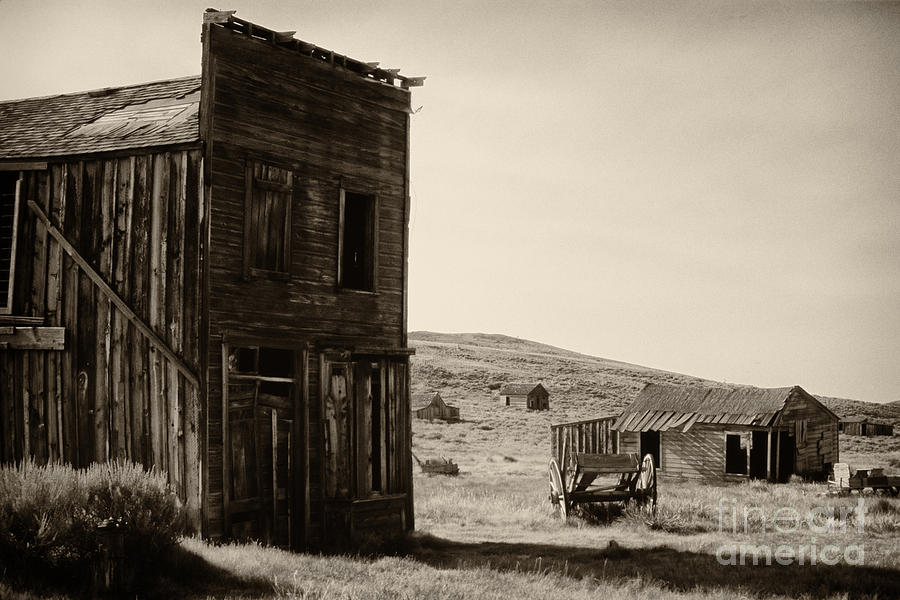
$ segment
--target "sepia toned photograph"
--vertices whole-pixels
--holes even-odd
[[[900,597],[900,248],[900,3],[856,1],[239,0],[217,8],[192,0],[0,0],[0,600],[105,598],[358,600],[587,598],[876,600]]]

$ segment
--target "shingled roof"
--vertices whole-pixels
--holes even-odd
[[[201,79],[198,75],[184,78],[69,94],[0,102],[0,159],[40,158],[67,155],[89,154],[101,152],[197,142],[200,138],[198,119]]]
[[[737,388],[712,388],[648,384],[626,409],[612,427],[620,431],[663,431],[676,428],[685,432],[695,423],[750,425],[759,426],[769,426],[773,424],[778,414],[792,394],[797,393],[820,404],[816,399],[800,387],[768,388],[743,387]]]

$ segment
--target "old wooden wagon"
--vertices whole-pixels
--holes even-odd
[[[551,425],[551,458],[549,464],[550,500],[564,519],[574,507],[613,502],[648,504],[655,506],[657,495],[657,483],[653,457],[648,454],[642,458],[636,453],[617,454],[618,444],[617,432],[611,428],[617,417],[603,417],[596,419]]]
[[[407,317],[410,87],[422,81],[351,58],[221,12],[209,11],[203,20],[201,76],[0,104],[0,462],[62,460],[79,466],[118,457],[165,469],[201,533],[212,538],[252,538],[293,548],[350,547],[362,536],[399,534],[413,527]]]

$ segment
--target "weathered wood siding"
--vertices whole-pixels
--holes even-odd
[[[815,476],[825,474],[835,462],[839,462],[838,431],[839,419],[828,411],[819,403],[797,392],[793,392],[787,401],[776,424],[793,430],[796,448],[794,472],[800,475]]]
[[[207,361],[209,366],[208,477],[209,533],[214,537],[225,534],[223,520],[222,392],[221,341],[227,335],[251,335],[309,349],[305,413],[309,415],[303,451],[296,455],[309,464],[306,507],[309,543],[315,545],[323,539],[323,431],[319,358],[322,349],[397,348],[405,345],[405,303],[409,92],[370,81],[314,58],[214,25],[204,28],[204,95],[201,107],[201,131],[205,134],[210,183],[209,338]],[[289,272],[279,278],[243,276],[246,174],[248,161],[259,161],[292,172]],[[340,189],[376,196],[377,216],[376,282],[375,293],[343,290],[337,286]],[[409,416],[408,385],[404,384],[403,410]],[[406,503],[406,522],[412,524],[411,502]],[[402,450],[409,440],[398,440],[398,451]],[[403,468],[411,474],[411,457]],[[411,478],[404,493],[411,494]]]
[[[893,436],[893,425],[889,424],[867,422],[862,421],[841,422],[840,431],[846,435],[865,436]]]
[[[672,430],[660,432],[661,471],[668,475],[693,479],[716,480],[723,480],[743,477],[725,474],[725,432],[722,428],[703,424],[696,424],[684,433]],[[735,427],[728,432],[743,431],[744,428]],[[639,446],[639,434],[634,435]]]
[[[21,187],[19,239],[13,315],[37,318],[43,326],[65,327],[65,350],[0,350],[0,461],[5,462],[31,457],[40,462],[60,460],[79,466],[109,459],[127,459],[164,469],[185,500],[195,522],[199,524],[200,392],[126,316],[27,206],[32,199],[75,251],[130,310],[196,374],[199,367],[199,293],[202,161],[200,150],[176,151],[50,163],[48,170],[26,172]]]
[[[549,394],[541,389],[533,391],[528,395],[527,406],[529,409],[538,410],[549,410]]]
[[[416,418],[426,420],[434,420],[459,421],[460,417],[460,411],[458,407],[446,405],[443,401],[434,401],[430,404],[415,410]]]
[[[740,480],[746,476],[725,474],[725,440],[726,430],[719,426],[703,424],[696,424],[687,432],[671,430],[660,432],[660,464],[657,468],[666,475],[689,478],[715,481]],[[620,453],[628,452],[641,453],[640,432],[619,432]],[[747,427],[729,426],[727,433],[750,431]]]
[[[532,410],[549,410],[549,395],[540,391],[533,391],[527,395],[517,394],[510,394],[501,396],[505,405],[520,408]]]
[[[564,467],[568,459],[575,453],[606,454],[613,454],[625,451],[620,449],[618,432],[610,428],[618,417],[612,416],[589,420],[551,425],[550,430],[551,457],[556,459],[559,464]]]

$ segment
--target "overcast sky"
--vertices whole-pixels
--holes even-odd
[[[429,79],[413,92],[412,185],[409,329],[506,333],[600,356],[714,379],[772,387],[799,384],[813,393],[879,401],[900,399],[900,4],[849,3],[428,2],[231,2],[219,9],[237,9],[238,16],[348,55]],[[70,92],[200,73],[200,22],[208,1],[0,1],[0,99]]]

